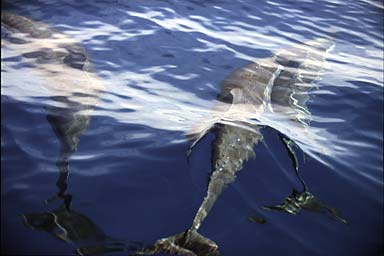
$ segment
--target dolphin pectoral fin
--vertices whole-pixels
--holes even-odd
[[[271,210],[284,212],[295,215],[300,212],[302,206],[302,202],[298,199],[300,195],[304,193],[310,193],[306,192],[301,193],[294,189],[293,190],[291,194],[291,195],[285,198],[283,203],[281,204],[270,206],[262,206],[261,208],[264,210]]]
[[[341,217],[340,213],[337,209],[328,207],[327,205],[326,208],[330,213],[331,215],[340,221],[345,224],[348,224],[348,221],[345,219]]]
[[[303,191],[307,191],[307,186],[304,180],[300,174],[299,171],[299,163],[295,150],[295,148],[299,148],[298,147],[295,142],[286,136],[280,133],[279,135],[281,140],[286,148],[293,165],[295,172],[296,175],[303,187]]]
[[[324,204],[320,201],[313,195],[307,191],[300,192],[293,190],[292,194],[284,199],[284,202],[281,204],[273,206],[262,206],[261,208],[265,210],[274,210],[284,212],[295,215],[299,213],[302,209],[314,212],[323,213],[328,212],[334,217],[346,225],[347,221],[343,218],[342,218],[339,212],[334,208]]]
[[[281,204],[270,206],[261,206],[261,209],[266,210],[272,211],[276,211],[285,212],[290,214],[295,215],[300,211],[300,208],[296,206],[289,205],[285,203],[282,204]]]
[[[215,125],[216,124],[211,124],[213,125],[208,126],[203,129],[198,133],[196,134],[192,134],[188,136],[193,141],[186,153],[188,159],[194,147],[206,136]]]
[[[343,223],[345,224],[349,223],[343,218],[342,219],[340,212],[335,208],[329,206],[320,201],[311,194],[310,193],[310,197],[304,201],[303,205],[302,206],[303,209],[315,212],[321,212],[319,213],[326,211],[328,212],[334,217]]]
[[[288,152],[289,155],[292,161],[294,169],[297,170],[299,169],[299,164],[298,159],[295,152],[294,147],[297,147],[295,143],[292,140],[285,136],[281,134],[280,133],[280,138]]]
[[[261,206],[260,208],[264,210],[273,211],[285,211],[283,205],[276,205],[274,206]]]
[[[161,253],[162,254],[182,255],[189,256],[219,256],[221,255],[215,242],[205,237],[194,230],[189,230],[170,237],[161,239],[157,241],[152,245],[146,248],[142,251],[137,252],[136,255],[153,255]]]
[[[266,222],[265,218],[264,218],[260,216],[255,215],[253,216],[248,217],[248,221],[250,222],[262,224],[265,224]]]

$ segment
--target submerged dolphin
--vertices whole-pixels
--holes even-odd
[[[2,48],[4,47],[10,52],[20,58],[21,62],[24,67],[28,67],[28,71],[26,75],[31,74],[38,79],[38,83],[42,89],[46,90],[49,96],[49,104],[46,108],[48,113],[47,118],[60,142],[61,148],[60,153],[56,162],[61,172],[61,176],[67,176],[69,171],[68,162],[68,158],[76,151],[80,135],[88,127],[94,107],[98,104],[101,92],[105,89],[102,81],[95,72],[84,49],[79,42],[63,33],[56,30],[44,23],[32,20],[25,17],[10,13],[1,13],[2,30],[5,35],[2,39]]]
[[[285,50],[281,50],[273,56],[247,65],[231,73],[222,83],[222,89],[211,118],[200,127],[196,128],[195,140],[192,144],[191,149],[214,127],[216,131],[216,138],[212,145],[212,170],[206,195],[197,212],[191,225],[188,230],[173,236],[161,239],[138,254],[146,254],[167,253],[180,255],[209,256],[221,255],[215,242],[199,234],[198,230],[226,185],[234,181],[237,173],[242,167],[244,162],[255,157],[254,146],[264,139],[261,133],[261,126],[247,122],[252,119],[262,119],[264,114],[268,112],[271,116],[287,122],[291,122],[304,133],[311,115],[306,106],[306,102],[309,98],[308,92],[312,87],[311,83],[318,78],[326,54],[333,44],[331,40],[325,39],[317,39],[303,44],[299,44]],[[293,145],[296,145],[285,134],[280,135],[293,160],[297,177],[304,186],[301,192],[294,190],[293,194],[285,200],[284,204],[270,207],[264,209],[281,210],[293,214],[299,212],[301,208],[316,211],[328,211],[344,222],[335,210],[323,204],[308,192],[306,184],[298,172],[298,165]]]
[[[88,127],[93,109],[98,103],[100,95],[104,88],[103,82],[94,72],[84,49],[79,42],[41,22],[35,21],[25,17],[9,13],[2,13],[1,17],[2,25],[6,32],[6,36],[2,40],[2,47],[8,48],[10,52],[22,57],[21,61],[30,67],[28,72],[39,78],[39,84],[48,91],[50,103],[46,108],[48,113],[47,118],[60,143],[61,148],[56,163],[60,172],[57,182],[58,194],[45,201],[47,204],[58,199],[64,200],[59,208],[39,213],[23,214],[24,222],[29,228],[48,232],[54,236],[68,242],[72,242],[79,246],[76,253],[90,255],[116,251],[127,251],[137,249],[138,244],[128,244],[106,236],[98,226],[86,216],[75,211],[71,207],[72,195],[66,193],[69,170],[68,158],[75,152],[79,143],[79,137]]]

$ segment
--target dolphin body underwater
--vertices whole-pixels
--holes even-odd
[[[47,119],[59,141],[61,149],[56,164],[60,171],[60,179],[65,180],[69,173],[68,158],[76,151],[80,136],[88,127],[94,107],[98,104],[100,95],[104,89],[103,81],[96,74],[83,48],[79,42],[41,22],[35,21],[25,17],[10,13],[1,13],[2,29],[6,31],[1,45],[14,55],[21,58],[22,65],[28,68],[28,73],[36,77],[41,88],[47,91],[49,103],[46,107]],[[1,60],[6,63],[7,58]]]
[[[217,133],[212,145],[211,161],[212,169],[206,195],[201,204],[188,230],[170,237],[160,239],[138,254],[149,255],[160,253],[166,253],[174,255],[199,256],[216,256],[221,255],[218,245],[213,241],[198,233],[199,228],[225,187],[235,180],[237,172],[242,169],[243,163],[255,157],[254,146],[263,141],[262,126],[255,124],[249,124],[248,120],[261,118],[265,112],[284,121],[294,123],[295,127],[304,133],[309,124],[310,113],[305,105],[309,98],[308,92],[313,88],[312,83],[317,80],[324,63],[325,55],[333,46],[332,40],[320,38],[301,44],[297,44],[289,48],[281,50],[271,57],[258,60],[234,71],[222,82],[220,94],[217,103],[213,108],[212,117],[203,122],[192,132],[194,140],[188,152],[188,156],[193,148],[207,133],[213,130]],[[262,207],[262,209],[282,211],[291,214],[297,214],[302,209],[318,212],[328,212],[342,222],[346,223],[337,210],[324,204],[318,200],[308,191],[308,187],[299,173],[298,160],[295,153],[296,144],[286,135],[278,131],[292,161],[296,176],[304,188],[300,191],[293,189],[292,194],[286,198],[282,204]],[[259,217],[250,217],[249,220],[265,224],[265,220]]]
[[[104,89],[102,81],[94,71],[87,55],[80,43],[61,32],[55,30],[44,23],[35,21],[25,17],[9,13],[1,13],[2,29],[6,30],[5,38],[2,34],[2,48],[4,47],[12,53],[22,57],[21,61],[28,67],[28,73],[36,76],[43,89],[47,89],[50,103],[46,108],[47,114],[47,119],[60,143],[60,151],[56,163],[60,173],[56,183],[58,193],[44,202],[48,204],[54,201],[62,200],[61,205],[57,208],[44,212],[23,214],[24,224],[31,229],[48,232],[53,236],[69,243],[75,243],[79,248],[75,251],[81,255],[91,255],[117,251],[129,250],[133,247],[137,249],[137,244],[129,244],[107,236],[90,218],[73,210],[71,206],[72,195],[66,193],[68,176],[70,171],[68,159],[76,150],[79,143],[79,137],[88,127],[93,109],[98,103],[100,95]],[[7,58],[1,60],[6,62]]]
[[[308,92],[312,89],[312,82],[317,79],[322,68],[326,53],[333,45],[332,41],[327,39],[316,39],[303,44],[298,44],[278,52],[273,56],[249,64],[231,73],[222,83],[222,89],[212,113],[213,117],[207,122],[201,122],[193,132],[195,140],[192,144],[189,152],[210,130],[215,130],[216,136],[212,148],[212,170],[206,195],[195,216],[190,228],[186,231],[167,238],[160,239],[153,244],[134,253],[138,255],[148,255],[164,253],[192,256],[212,256],[221,255],[215,242],[198,233],[199,228],[225,187],[235,180],[237,171],[241,170],[244,162],[255,157],[254,146],[263,141],[262,126],[249,124],[248,120],[261,118],[266,111],[276,117],[296,123],[298,129],[305,130],[311,115],[306,106],[306,102],[309,98]],[[60,226],[64,226],[76,233],[79,227],[88,239],[105,239],[105,235],[87,217],[70,210],[71,195],[65,194],[69,169],[68,159],[76,150],[81,133],[88,127],[93,109],[97,105],[104,86],[101,80],[94,71],[83,48],[80,43],[43,23],[31,20],[22,16],[2,12],[2,26],[6,28],[7,34],[3,46],[8,47],[22,56],[23,61],[31,67],[30,71],[41,78],[41,83],[51,94],[51,100],[55,103],[47,107],[47,118],[60,142],[61,150],[56,162],[60,172],[57,184],[59,190],[56,196],[47,200],[46,203],[58,199],[63,199],[64,203],[62,207],[49,213],[27,214],[23,216],[27,225],[40,230],[45,230],[55,236],[61,236],[55,233],[53,216],[61,219]],[[294,151],[295,143],[287,136],[281,133],[281,139],[293,161],[295,173],[303,186],[302,191],[293,190],[292,194],[285,199],[283,204],[263,207],[269,210],[277,210],[295,214],[304,209],[320,212],[325,210],[345,223],[336,210],[320,202],[310,193],[298,170],[298,162]],[[84,254],[99,253],[116,250],[97,247],[84,247]],[[69,234],[64,240],[76,241],[83,238]]]

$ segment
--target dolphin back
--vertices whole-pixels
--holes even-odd
[[[2,28],[5,28],[5,36],[2,35],[2,48],[4,43],[4,47],[11,56],[17,56],[22,67],[23,76],[31,76],[32,83],[20,83],[21,87],[26,87],[38,95],[41,89],[42,95],[46,95],[44,103],[48,121],[61,144],[60,152],[56,163],[62,173],[69,172],[68,161],[69,157],[76,151],[80,136],[88,127],[92,112],[99,102],[100,95],[105,88],[103,82],[93,69],[85,50],[79,41],[55,29],[44,23],[11,13],[1,13]],[[4,65],[4,71],[8,68],[14,70],[12,66]]]
[[[11,13],[2,13],[1,16],[2,26],[9,32],[10,36],[5,38],[12,43],[23,45],[25,50],[22,57],[32,60],[34,59],[37,64],[45,64],[60,63],[69,67],[93,73],[94,69],[90,64],[85,51],[80,43],[42,22],[37,21],[18,15]]]
[[[273,55],[274,62],[281,66],[282,70],[279,75],[274,81],[271,93],[271,101],[274,111],[283,114],[291,119],[298,121],[304,125],[308,125],[310,118],[310,113],[307,108],[306,104],[309,99],[309,93],[312,88],[312,83],[320,78],[320,73],[324,66],[324,62],[327,52],[332,48],[334,44],[332,40],[320,38],[301,44],[297,44],[291,47],[278,51],[274,57]]]
[[[1,22],[7,26],[11,29],[23,33],[28,34],[30,37],[35,38],[47,38],[51,37],[54,32],[55,34],[55,31],[47,25],[43,23],[34,21],[22,16],[10,13],[2,13],[1,16]]]

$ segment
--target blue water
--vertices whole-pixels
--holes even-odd
[[[266,127],[263,131],[265,142],[255,146],[256,158],[245,163],[236,180],[227,187],[202,225],[200,233],[216,242],[223,256],[249,255],[383,255],[383,3],[379,1],[309,1],[239,1],[117,1],[2,1],[3,10],[41,21],[79,41],[86,50],[105,89],[94,111],[88,128],[82,132],[77,150],[69,159],[70,172],[65,193],[72,195],[71,209],[92,222],[98,232],[123,243],[128,252],[116,251],[110,255],[126,255],[157,240],[187,230],[204,197],[211,168],[211,144],[215,134],[210,134],[197,145],[187,162],[186,154],[191,142],[186,139],[187,132],[209,112],[220,90],[220,82],[234,70],[252,61],[269,56],[278,50],[290,45],[322,37],[333,38],[335,45],[328,55],[323,73],[307,105],[313,117],[311,129],[323,139],[321,145],[327,152],[323,154],[313,144],[299,152],[300,170],[310,192],[323,202],[339,210],[347,225],[329,215],[302,211],[297,215],[261,210],[260,206],[281,203],[294,187],[300,186],[294,174],[291,160],[274,129]],[[47,119],[47,108],[53,101],[28,66],[2,40],[1,145],[1,246],[3,255],[72,255],[82,244],[74,239],[64,242],[50,233],[28,227],[23,221],[22,215],[50,212],[62,206],[62,199],[47,204],[43,202],[58,193],[57,183],[59,172],[55,163],[60,151],[60,143]],[[263,216],[267,221],[264,225],[248,221],[249,216]],[[303,153],[309,155],[304,162]]]

